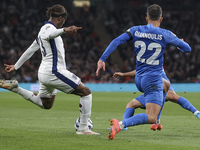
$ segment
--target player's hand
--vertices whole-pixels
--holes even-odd
[[[183,40],[185,39],[181,38],[182,41],[185,41]],[[179,49],[179,47],[176,48]]]
[[[74,26],[66,27],[65,26],[64,31],[67,32],[73,32],[74,36],[75,35],[77,34],[77,30],[82,29],[82,27],[77,27],[73,25]]]
[[[119,77],[123,77],[123,73],[119,72],[115,72],[113,75],[113,77],[118,79]]]
[[[96,76],[98,76],[100,72],[100,71],[103,67],[104,72],[105,70],[105,62],[104,62],[101,60],[100,59],[97,63],[97,65]]]
[[[3,66],[6,66],[5,70],[6,72],[10,72],[15,71],[14,65],[3,64],[5,65]]]

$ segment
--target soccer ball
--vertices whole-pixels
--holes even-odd
[[[79,129],[80,123],[80,116],[75,122],[74,126],[76,131]],[[93,127],[93,124],[90,118],[88,118],[88,127],[91,131]]]

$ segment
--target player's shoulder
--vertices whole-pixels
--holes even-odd
[[[56,29],[55,25],[54,25],[50,23],[45,23],[41,28],[40,30],[44,31],[45,29],[45,31],[50,30],[55,30]]]
[[[172,36],[176,37],[176,34],[175,34],[171,31],[167,29],[161,28],[159,29],[161,30],[163,34],[170,36]]]
[[[142,25],[139,26],[133,26],[129,28],[126,32],[134,33],[135,31],[140,30],[138,29],[142,27]]]
[[[58,29],[55,27],[56,26],[50,23],[45,23],[40,29],[39,34],[38,32],[38,36],[39,36],[43,39],[48,39],[49,38],[49,34],[55,31],[56,30]]]
[[[128,30],[139,29],[137,28],[142,28],[146,25],[136,25],[138,26],[133,26],[128,29]]]
[[[149,25],[136,25],[138,26],[133,26],[128,29],[129,30],[126,30],[131,32],[132,30],[132,32],[135,31],[144,31],[149,29]]]

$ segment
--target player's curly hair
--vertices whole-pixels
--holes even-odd
[[[47,7],[46,15],[48,18],[51,17],[57,17],[61,16],[67,18],[67,11],[65,7],[59,4],[55,4],[57,5],[53,5],[52,7]]]
[[[162,9],[159,5],[155,4],[151,5],[147,8],[147,16],[148,16],[150,20],[159,20],[159,19],[162,15]]]

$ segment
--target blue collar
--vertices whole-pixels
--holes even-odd
[[[49,24],[48,23],[53,25],[57,28],[55,25],[56,24],[54,24],[50,21],[45,21],[45,24]]]

